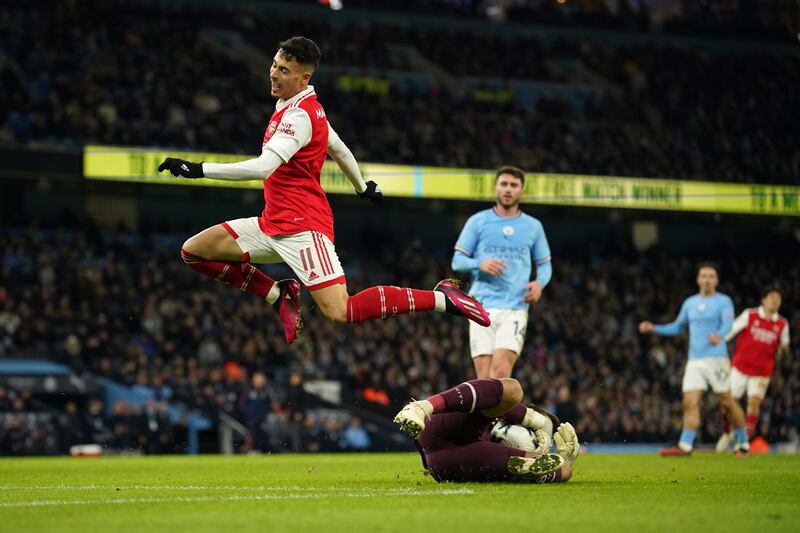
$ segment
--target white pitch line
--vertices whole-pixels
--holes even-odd
[[[233,496],[207,496],[187,497],[179,496],[171,498],[124,498],[77,500],[43,500],[19,502],[0,502],[0,508],[19,507],[31,507],[118,504],[163,503],[180,503],[226,501],[300,500],[307,499],[317,499],[329,497],[329,495],[315,494],[288,493],[282,495],[278,494]],[[448,489],[433,491],[403,491],[376,493],[369,493],[365,492],[357,493],[353,492],[336,494],[336,497],[349,498],[367,498],[385,496],[416,496],[439,495],[469,495],[475,492],[469,489]]]
[[[0,485],[0,490],[15,490],[19,491],[34,490],[70,490],[81,491],[106,490],[172,491],[233,491],[298,492],[317,492],[321,491],[334,492],[381,492],[414,493],[420,489],[406,488],[367,487],[354,488],[332,487],[294,486],[256,486],[208,485],[204,486],[192,485],[78,485],[55,484],[53,485]],[[463,489],[444,489],[437,492],[446,493],[450,491]]]

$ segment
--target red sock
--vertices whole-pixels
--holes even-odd
[[[729,418],[728,418],[726,409],[724,407],[720,407],[720,420],[722,427],[722,434],[726,434],[730,433],[731,429]]]
[[[500,404],[503,396],[503,386],[502,381],[495,379],[479,379],[465,382],[457,386],[427,398],[433,407],[433,413],[444,412],[466,412],[470,413],[490,408]]]
[[[207,260],[192,254],[182,248],[181,253],[182,260],[192,269],[216,280],[225,282],[241,290],[265,299],[275,282],[265,274],[248,262],[220,261]]]
[[[754,435],[755,431],[758,422],[759,414],[747,414],[746,419],[746,423],[745,423],[748,439]]]
[[[359,323],[373,319],[425,311],[432,311],[435,307],[435,296],[433,291],[404,288],[393,286],[376,286],[364,290],[353,296],[349,297],[347,307],[347,320],[349,324]]]

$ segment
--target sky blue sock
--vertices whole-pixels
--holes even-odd
[[[687,446],[691,449],[693,445],[696,435],[696,431],[692,429],[688,429],[684,428],[682,431],[679,439],[679,443]]]
[[[748,442],[747,434],[746,432],[746,428],[739,428],[735,430],[735,443],[740,444]]]

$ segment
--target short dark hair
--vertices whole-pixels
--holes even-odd
[[[495,184],[500,175],[505,174],[509,174],[521,180],[523,186],[525,182],[525,175],[523,171],[519,168],[514,166],[506,165],[499,168],[496,173]]]
[[[768,294],[772,292],[777,292],[783,299],[783,291],[779,286],[775,285],[772,285],[765,287],[762,292],[762,299],[768,296]]]
[[[717,263],[710,261],[703,261],[697,264],[696,271],[696,275],[699,275],[701,269],[706,268],[710,268],[714,270],[719,277],[719,267]]]
[[[302,65],[308,66],[315,70],[319,67],[321,57],[321,53],[319,48],[314,41],[302,36],[294,36],[279,43],[279,48],[282,56],[289,60],[293,60]]]

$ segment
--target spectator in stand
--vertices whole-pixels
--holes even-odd
[[[267,389],[267,377],[261,372],[257,372],[253,374],[250,389],[244,394],[243,401],[243,409],[245,417],[245,423],[250,433],[251,446],[251,450],[260,452],[264,452],[268,451],[268,446],[267,433],[265,427],[272,400],[269,395]]]
[[[348,426],[344,433],[344,440],[343,445],[345,449],[357,451],[363,451],[368,450],[371,442],[369,435],[362,426],[361,419],[358,417],[352,417]]]

